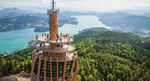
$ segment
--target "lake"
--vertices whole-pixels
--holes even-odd
[[[28,44],[28,42],[34,39],[36,34],[42,34],[40,33],[36,33],[34,32],[34,28],[29,28],[27,29],[23,29],[10,31],[4,32],[0,32],[0,53],[7,53],[12,52],[16,50],[20,50],[26,48]],[[65,33],[65,34],[67,33],[72,35],[77,34],[78,34],[78,32],[83,30],[84,29],[90,28],[93,27],[104,27],[108,29],[111,29],[111,27],[105,25],[101,22],[100,22],[98,17],[89,15],[83,15],[79,16],[75,16],[78,20],[79,23],[77,24],[79,25],[65,24],[61,27],[59,27],[59,33]]]

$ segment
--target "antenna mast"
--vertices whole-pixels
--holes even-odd
[[[54,13],[55,5],[55,4],[54,0],[52,0],[52,10]]]

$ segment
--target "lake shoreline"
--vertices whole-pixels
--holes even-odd
[[[38,34],[47,33],[49,32],[34,32],[34,28],[25,28],[27,29],[22,29],[11,31],[4,32],[0,32],[0,47],[1,45],[0,50],[0,54],[6,53],[10,53],[15,51],[18,50],[25,49],[27,46],[29,41],[34,40],[36,35]],[[97,16],[89,15],[82,15],[78,16],[72,16],[77,18],[77,22],[80,22],[77,25],[73,24],[65,24],[61,27],[59,27],[59,32],[62,33],[66,34],[67,33],[71,35],[74,35],[80,33],[78,32],[88,28],[95,27],[104,27],[108,29],[109,27],[105,25],[99,21]]]

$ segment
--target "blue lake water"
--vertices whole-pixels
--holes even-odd
[[[26,48],[28,44],[28,42],[34,39],[36,34],[40,34],[41,33],[36,33],[34,32],[34,28],[30,28],[26,29],[23,29],[11,31],[5,32],[0,32],[0,53],[11,52],[15,51],[16,50],[20,50]],[[79,21],[78,25],[66,24],[65,24],[61,27],[59,28],[59,32],[62,33],[67,33],[73,35],[78,33],[78,32],[83,30],[84,29],[90,28],[93,27],[106,27],[104,28],[110,29],[111,27],[105,25],[101,22],[98,19],[98,17],[89,15],[83,15],[79,16],[76,16],[74,17],[78,18],[78,23]]]

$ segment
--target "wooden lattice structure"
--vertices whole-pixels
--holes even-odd
[[[35,50],[33,50],[32,55],[32,67],[31,76],[32,81],[76,81],[76,77],[78,72],[78,59],[77,52],[74,51],[75,49],[72,44],[73,42],[73,37],[72,37],[68,34],[58,34],[58,10],[54,8],[54,0],[52,2],[52,9],[48,10],[48,14],[50,19],[50,25],[49,30],[50,28],[50,33],[48,34],[37,35],[36,37]]]

